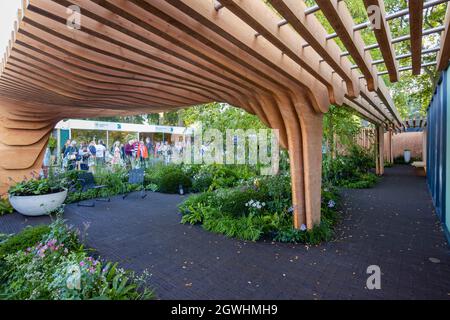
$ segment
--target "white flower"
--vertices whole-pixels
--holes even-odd
[[[305,224],[302,224],[300,228],[301,231],[305,231],[307,228]]]
[[[72,265],[67,268],[67,274],[68,276],[66,280],[66,284],[68,289],[73,289],[80,290],[81,288],[80,282],[81,276],[81,271],[78,265]]]
[[[262,204],[263,207],[266,205],[264,201]]]

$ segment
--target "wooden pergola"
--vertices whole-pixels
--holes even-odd
[[[378,142],[377,173],[383,174],[383,135],[386,130],[395,130],[404,126],[381,75],[388,74],[391,82],[399,81],[399,72],[411,69],[418,75],[423,66],[421,56],[430,52],[422,50],[422,36],[442,32],[441,47],[427,51],[438,52],[437,66],[441,70],[447,66],[450,57],[449,12],[444,26],[423,31],[423,10],[446,1],[438,0],[409,0],[409,9],[387,15],[382,0],[363,0],[369,11],[375,5],[381,11],[379,28],[374,30],[377,43],[365,44],[359,31],[371,26],[370,22],[356,25],[344,1],[336,0],[316,0],[316,7],[307,7],[303,0],[148,0],[26,0],[0,68],[0,184],[4,191],[10,177],[17,180],[40,167],[48,139],[54,126],[59,120],[69,117],[87,117],[158,112],[215,101],[229,103],[256,115],[268,126],[279,130],[280,144],[289,150],[291,169],[295,228],[305,223],[309,229],[320,222],[322,138],[322,117],[331,104],[352,108],[364,118],[376,125]],[[409,14],[410,35],[392,39],[388,21]],[[81,14],[80,28],[69,28],[67,23],[72,13],[68,6],[78,6]],[[411,40],[411,54],[396,57],[394,43]],[[314,14],[322,12],[336,33],[329,34]],[[399,69],[398,60],[412,57],[412,67]],[[372,60],[370,50],[381,49],[383,60]],[[378,72],[377,65],[386,65],[386,72]],[[342,50],[335,40],[339,38],[346,51]]]

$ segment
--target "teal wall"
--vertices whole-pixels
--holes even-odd
[[[448,69],[442,73],[438,84],[436,88],[428,109],[427,120],[427,181],[429,188],[437,214],[443,225],[447,238],[450,242],[450,155],[450,128],[448,124],[450,123],[450,114],[449,110],[450,102],[450,72]]]

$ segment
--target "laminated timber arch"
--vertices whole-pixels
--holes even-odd
[[[69,117],[89,117],[166,111],[214,101],[229,103],[258,116],[267,126],[279,130],[280,144],[289,150],[291,169],[295,228],[305,223],[309,229],[320,222],[322,119],[330,104],[349,107],[377,126],[381,132],[386,128],[399,128],[402,124],[388,91],[358,31],[344,2],[339,0],[316,1],[317,7],[307,8],[303,0],[270,0],[268,5],[261,0],[80,0],[27,0],[24,5],[1,66],[0,83],[0,189],[4,191],[10,177],[17,180],[40,167],[45,146],[53,127],[59,120]],[[389,27],[383,14],[382,29],[376,34],[391,81],[397,81],[399,70],[391,41]],[[68,6],[79,6],[82,28],[76,29],[66,26],[71,15]],[[314,14],[319,9],[330,21],[337,34],[329,35]],[[334,41],[338,36],[348,51],[344,53]],[[381,1],[363,1],[368,6],[383,3]],[[348,56],[357,64],[352,65]]]

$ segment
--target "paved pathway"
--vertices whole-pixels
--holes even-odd
[[[111,260],[120,261],[124,267],[140,271],[148,269],[152,276],[150,280],[160,299],[450,299],[450,251],[432,207],[423,177],[414,176],[411,168],[404,166],[386,169],[386,175],[375,188],[367,190],[349,190],[343,192],[343,220],[338,228],[336,241],[316,247],[261,242],[253,243],[230,239],[204,231],[201,227],[181,225],[176,206],[182,199],[179,195],[151,194],[144,200],[132,195],[126,200],[116,197],[109,203],[98,202],[95,208],[87,208],[71,205],[66,208],[65,218],[72,224],[82,228],[84,223],[89,223],[87,244],[97,249],[100,255]],[[48,218],[38,218],[26,219],[14,213],[0,218],[0,232],[15,232],[25,225],[48,222]],[[379,265],[382,271],[381,290],[368,290],[365,286],[367,277],[366,270],[369,265]]]

